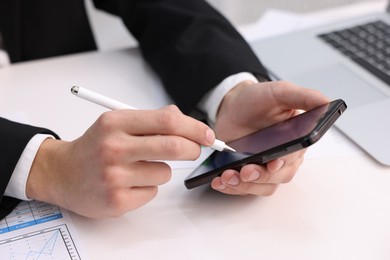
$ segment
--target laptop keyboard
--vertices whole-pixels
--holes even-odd
[[[389,85],[390,85],[390,25],[380,21],[376,21],[361,25],[324,34],[317,36],[335,48],[361,66],[375,75]]]

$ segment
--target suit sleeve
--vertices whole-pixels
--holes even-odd
[[[119,16],[123,19],[124,23],[138,41],[144,57],[160,77],[167,91],[183,111],[187,113],[194,109],[203,95],[227,77],[233,74],[246,71],[252,73],[256,76],[264,78],[268,77],[264,68],[248,44],[229,22],[219,13],[203,0],[95,0],[95,6],[106,11]]]
[[[13,122],[3,118],[0,118],[0,175],[0,219],[4,218],[19,202],[19,200],[5,196],[4,193],[16,165],[27,144],[33,136],[39,133],[50,134],[59,139],[57,135],[49,130],[42,128],[32,126]]]

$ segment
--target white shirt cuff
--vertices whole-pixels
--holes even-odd
[[[48,138],[55,138],[51,135],[41,134],[37,134],[29,141],[22,154],[15,168],[8,184],[5,191],[4,195],[15,198],[23,200],[32,200],[27,197],[26,192],[27,179],[34,159],[39,148],[43,141]]]
[[[208,119],[211,123],[215,122],[218,109],[226,93],[227,93],[238,84],[243,81],[250,80],[256,83],[259,82],[254,75],[250,73],[246,72],[242,72],[230,76],[225,79],[212,90],[203,97],[199,104],[199,108],[208,115]]]

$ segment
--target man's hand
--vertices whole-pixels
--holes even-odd
[[[317,91],[300,87],[288,82],[281,81],[275,82],[254,83],[249,81],[245,81],[238,85],[226,94],[218,112],[215,127],[217,137],[225,141],[233,140],[291,117],[298,114],[300,110],[308,110],[329,102],[329,99]],[[304,149],[270,162],[262,166],[252,164],[244,166],[240,172],[229,170],[225,171],[221,176],[214,179],[211,184],[213,188],[224,193],[241,195],[250,194],[267,196],[273,194],[279,184],[291,181],[303,161]]]
[[[162,109],[146,111],[136,110],[120,110],[107,112],[100,116],[94,124],[79,138],[71,142],[49,139],[43,142],[34,161],[28,178],[26,192],[28,197],[34,199],[58,205],[81,215],[93,218],[98,218],[118,216],[145,204],[155,197],[158,187],[171,179],[171,170],[168,165],[158,160],[193,160],[199,157],[201,151],[200,145],[210,146],[214,143],[215,134],[207,125],[182,114],[176,106],[169,106]]]

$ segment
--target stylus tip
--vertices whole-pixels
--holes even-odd
[[[236,150],[229,146],[225,144],[224,150],[233,151],[231,152],[236,152]]]
[[[228,151],[237,152],[234,149],[227,145],[222,141],[217,139],[215,139],[215,141],[213,145],[211,147],[216,150],[219,151],[230,150]]]

